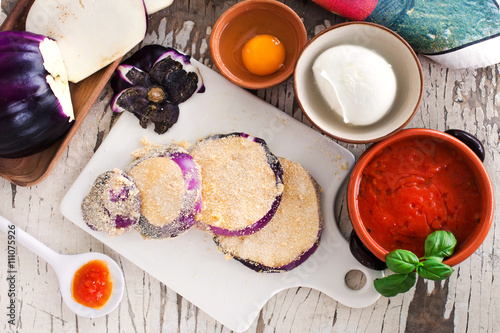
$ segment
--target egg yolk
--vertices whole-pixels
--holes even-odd
[[[258,75],[267,75],[272,74],[282,68],[285,58],[285,50],[283,44],[274,36],[266,34],[258,35],[246,42],[242,50],[243,63],[246,69],[252,73]]]

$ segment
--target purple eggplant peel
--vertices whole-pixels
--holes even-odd
[[[162,134],[177,122],[179,115],[179,104],[184,102],[195,93],[204,91],[203,81],[198,69],[190,63],[190,56],[181,53],[174,49],[156,45],[147,45],[140,49],[130,57],[121,63],[110,82],[115,94],[111,106],[112,110],[118,113],[126,111],[132,112],[139,120],[141,127],[146,128],[149,122],[155,123],[155,133]]]

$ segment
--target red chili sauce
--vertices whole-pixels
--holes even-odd
[[[424,255],[424,243],[427,236],[435,230],[446,230],[452,232],[457,239],[457,249],[469,238],[481,218],[481,196],[475,175],[458,151],[449,145],[425,138],[410,138],[393,144],[383,149],[366,167],[361,177],[358,198],[359,212],[364,225],[373,239],[386,250],[405,249],[412,251],[420,257]]]
[[[75,274],[72,283],[72,294],[75,301],[85,306],[97,309],[105,305],[110,297],[112,290],[112,286],[113,286],[106,262],[101,260],[93,260],[82,266]]]

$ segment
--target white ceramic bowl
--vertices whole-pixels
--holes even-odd
[[[300,54],[296,64],[294,75],[294,86],[296,99],[305,114],[317,128],[329,136],[342,141],[354,143],[366,143],[379,141],[396,133],[407,125],[418,109],[422,98],[423,90],[423,77],[421,65],[415,53],[406,41],[392,31],[382,26],[366,22],[346,22],[331,27],[321,32],[308,42]],[[379,54],[391,65],[396,76],[397,86],[396,98],[392,107],[382,119],[373,124],[364,126],[356,126],[346,123],[329,107],[316,85],[313,74],[312,67],[315,60],[320,54],[332,47],[341,45],[357,45],[362,46]]]

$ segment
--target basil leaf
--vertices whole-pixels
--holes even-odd
[[[438,257],[443,258],[449,257],[453,254],[457,241],[453,234],[448,231],[440,230],[432,233],[428,236],[425,242],[425,253],[424,258]]]
[[[415,272],[412,272],[408,274],[396,274],[390,275],[386,277],[374,280],[374,286],[377,291],[382,295],[386,297],[392,297],[400,293],[406,292],[412,288],[415,284],[416,280],[416,276]]]
[[[449,277],[454,271],[451,267],[441,262],[434,259],[429,259],[422,262],[417,268],[417,273],[424,278],[436,281],[445,279]]]
[[[435,260],[441,262],[445,259],[441,257],[429,256],[425,256],[420,259],[423,260],[421,259],[430,260]]]
[[[387,267],[395,273],[406,274],[413,272],[416,268],[419,262],[419,258],[412,252],[407,250],[397,249],[387,254],[385,259]]]

